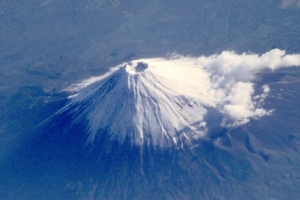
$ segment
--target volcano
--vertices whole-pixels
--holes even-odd
[[[101,199],[225,199],[229,197],[235,199],[264,199],[276,195],[282,200],[286,195],[277,188],[285,188],[291,198],[299,195],[298,185],[299,148],[300,139],[299,134],[298,111],[300,94],[297,90],[299,83],[297,77],[286,82],[270,82],[280,68],[296,66],[300,65],[300,56],[296,54],[289,55],[278,48],[264,54],[237,54],[233,52],[224,52],[218,55],[193,57],[175,55],[168,58],[151,58],[135,60],[118,65],[103,75],[89,78],[72,85],[66,89],[67,95],[58,102],[53,103],[60,109],[23,138],[18,147],[1,167],[0,188],[7,188],[1,194],[4,199],[60,199],[64,200]],[[43,112],[49,111],[52,107],[45,105]],[[286,163],[290,170],[283,170],[283,163]],[[287,188],[285,186],[288,181],[294,184]],[[265,181],[269,184],[266,192]],[[292,68],[296,73],[299,68]]]
[[[215,109],[215,103],[209,90],[209,76],[193,66],[188,70],[179,64],[172,66],[172,62],[165,60],[148,60],[139,60],[126,63],[113,69],[110,73],[98,78],[98,80],[90,84],[71,97],[72,101],[60,112],[80,113],[73,122],[80,121],[83,117],[89,121],[87,127],[89,131],[88,142],[92,142],[100,136],[102,132],[109,132],[111,139],[120,141],[122,143],[128,137],[134,145],[152,144],[156,146],[164,147],[186,143],[190,143],[194,140],[205,135],[207,127],[204,119],[209,109]]]
[[[121,64],[113,68],[103,76],[93,77],[82,82],[71,86],[69,90],[77,92],[70,96],[71,102],[57,113],[58,116],[62,113],[74,116],[73,125],[86,119],[87,143],[94,143],[104,133],[109,133],[109,139],[122,143],[128,139],[132,145],[142,146],[147,145],[152,145],[163,148],[173,146],[192,145],[200,138],[209,137],[209,133],[221,127],[235,127],[248,122],[252,119],[256,119],[271,114],[272,110],[263,109],[263,103],[270,89],[268,85],[264,85],[256,90],[254,82],[257,73],[265,69],[275,69],[281,67],[299,64],[299,55],[286,55],[284,51],[275,49],[260,56],[255,54],[239,55],[232,52],[224,52],[220,55],[214,55],[208,58],[204,57],[195,58],[176,55],[167,59],[163,58],[141,59]]]

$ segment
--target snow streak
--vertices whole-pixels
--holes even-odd
[[[82,116],[88,120],[89,133],[88,142],[93,142],[101,132],[109,132],[112,138],[122,142],[128,137],[134,145],[148,144],[163,147],[181,144],[187,144],[205,135],[214,126],[234,127],[248,123],[250,119],[257,119],[266,115],[270,115],[272,110],[263,109],[263,103],[271,89],[265,84],[261,89],[261,94],[254,90],[256,74],[266,69],[273,70],[280,68],[300,65],[300,54],[289,55],[278,49],[274,49],[264,54],[237,54],[233,52],[225,51],[218,55],[195,57],[186,57],[178,55],[167,59],[163,58],[141,59],[119,65],[103,76],[93,77],[78,84],[72,85],[71,89],[77,92],[71,96],[71,102],[64,110],[78,106],[82,109],[76,120],[81,120]],[[221,120],[209,120],[212,118],[221,118]],[[74,108],[73,112],[77,112]]]

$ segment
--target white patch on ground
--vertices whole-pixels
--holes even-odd
[[[55,0],[43,0],[45,1],[41,2],[41,7],[44,7],[48,5],[54,1]]]
[[[248,122],[252,119],[257,119],[266,115],[270,115],[272,111],[263,108],[263,103],[271,89],[265,84],[261,89],[261,93],[254,90],[256,74],[265,69],[275,70],[281,67],[300,66],[300,54],[287,55],[284,50],[274,49],[264,54],[237,54],[233,52],[225,51],[218,55],[195,57],[176,56],[168,59],[161,58],[141,59],[119,65],[103,76],[93,77],[78,84],[72,85],[72,90],[78,92],[71,97],[72,101],[69,106],[77,104],[86,103],[87,105],[79,116],[87,115],[90,131],[88,142],[93,142],[100,130],[109,131],[113,138],[123,141],[129,136],[133,143],[138,145],[151,143],[157,146],[166,146],[185,143],[204,136],[210,126],[205,120],[213,110],[221,114],[223,121],[219,125],[227,127],[239,126]]]
[[[300,8],[300,0],[282,0],[281,4],[281,8],[285,9],[286,8],[290,7],[291,6],[297,6],[295,7]]]
[[[121,5],[119,4],[121,4],[119,0],[88,0],[88,4],[85,7],[89,9],[96,9],[100,8],[104,6],[117,7]]]

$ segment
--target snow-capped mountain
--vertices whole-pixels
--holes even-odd
[[[128,136],[133,144],[153,144],[156,146],[169,146],[173,144],[178,144],[187,143],[204,135],[206,131],[206,124],[204,120],[208,107],[215,107],[215,103],[208,91],[209,78],[207,75],[196,69],[185,70],[183,66],[173,66],[166,60],[150,60],[139,60],[124,64],[113,69],[113,71],[79,91],[76,95],[72,97],[72,102],[64,109],[68,109],[72,112],[79,112],[81,113],[76,120],[79,120],[83,116],[88,119],[89,133],[88,141],[93,142],[101,132],[108,131],[111,135],[111,139],[117,139],[122,143]],[[190,80],[191,73],[197,73],[191,77],[196,77],[200,79]]]
[[[73,85],[69,90],[78,91],[70,96],[71,102],[56,114],[67,113],[74,117],[72,124],[81,123],[86,120],[87,143],[92,143],[98,140],[106,132],[111,140],[116,140],[122,143],[126,140],[135,145],[150,145],[165,147],[176,145],[191,145],[196,140],[207,136],[212,129],[217,126],[230,127],[247,123],[251,118],[255,119],[272,113],[272,110],[267,110],[262,107],[270,88],[264,84],[260,90],[256,91],[254,81],[258,72],[264,69],[271,69],[298,64],[300,55],[285,55],[284,51],[275,49],[262,55],[250,54],[238,55],[232,52],[226,52],[208,57],[203,56],[198,58],[175,56],[169,59],[159,58],[135,60],[112,68],[110,72],[100,77],[93,77],[78,84]]]
[[[232,52],[224,52],[219,55],[192,57],[175,56],[167,59],[163,58],[141,59],[116,66],[104,75],[90,78],[66,88],[70,94],[60,93],[58,101],[45,105],[41,112],[53,113],[53,107],[59,110],[22,139],[18,148],[2,167],[0,183],[3,188],[10,193],[11,198],[1,195],[6,199],[15,199],[15,194],[21,193],[20,199],[166,199],[217,199],[230,196],[234,198],[259,199],[264,198],[266,181],[272,184],[266,188],[270,191],[266,198],[283,195],[281,187],[288,191],[291,197],[299,196],[298,180],[290,188],[286,188],[286,183],[297,180],[299,164],[299,106],[298,75],[289,77],[280,81],[270,78],[279,73],[270,71],[283,67],[300,65],[300,54],[286,55],[284,51],[276,49],[261,55],[251,54],[238,55]],[[299,69],[294,68],[294,72],[299,73]]]

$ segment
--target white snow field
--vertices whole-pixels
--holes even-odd
[[[214,126],[207,123],[206,119],[210,112],[214,112],[221,116],[221,120],[212,122],[224,127],[236,127],[258,118],[271,114],[273,110],[266,110],[263,106],[265,99],[272,88],[267,85],[255,90],[256,75],[263,70],[275,70],[282,67],[300,66],[300,54],[287,55],[284,50],[274,49],[262,55],[248,53],[238,54],[229,51],[225,51],[218,55],[194,57],[176,55],[169,58],[156,58],[136,60],[116,66],[103,76],[93,77],[71,86],[68,90],[75,92],[70,96],[71,102],[59,112],[71,108],[77,117],[74,122],[87,118],[88,124],[88,142],[93,142],[101,132],[107,131],[111,134],[111,138],[122,142],[129,137],[132,143],[137,145],[150,144],[156,146],[165,147],[180,144],[188,144],[194,140],[205,136],[209,128]]]

